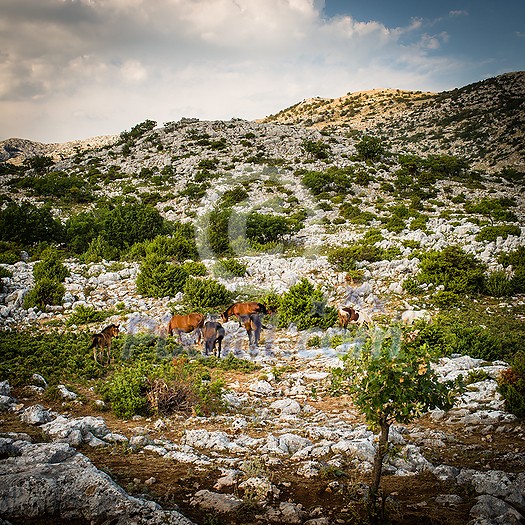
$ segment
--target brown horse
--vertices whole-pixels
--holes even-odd
[[[221,322],[228,322],[229,316],[236,316],[239,320],[239,326],[241,326],[241,322],[240,317],[244,315],[259,314],[259,313],[266,314],[269,312],[264,305],[260,303],[256,302],[247,302],[245,303],[235,303],[225,310],[221,315]]]
[[[97,358],[97,352],[102,362],[104,356],[104,349],[107,349],[107,361],[110,362],[110,354],[112,339],[113,337],[117,337],[119,334],[119,325],[111,324],[106,327],[100,332],[92,335],[92,343],[89,349],[93,348],[93,353],[95,362],[99,362]]]
[[[197,338],[197,343],[200,343],[201,339],[201,330],[205,320],[204,314],[196,313],[191,313],[186,315],[173,315],[168,324],[167,330],[169,335],[172,336],[174,331],[178,333],[181,344],[182,344],[182,333],[188,333],[195,331]]]
[[[364,324],[371,327],[372,321],[370,316],[365,312],[357,312],[354,308],[345,306],[339,309],[338,314],[339,325],[346,329],[349,323],[355,323],[361,326]]]
[[[249,315],[240,315],[240,321],[246,330],[248,334],[249,340],[249,344],[252,345],[252,334],[255,346],[258,346],[261,332],[262,328],[268,328],[263,325],[259,315],[257,314],[253,314]]]
[[[213,321],[207,321],[204,325],[202,332],[203,337],[204,341],[204,346],[205,354],[207,357],[211,351],[217,358],[221,358],[222,346],[222,341],[225,335],[225,331],[223,326],[219,322]]]

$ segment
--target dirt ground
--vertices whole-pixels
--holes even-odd
[[[192,496],[200,489],[217,490],[212,487],[223,474],[216,468],[209,469],[165,459],[147,451],[134,452],[120,444],[102,448],[81,447],[79,451],[86,455],[100,469],[107,473],[131,495],[143,495],[157,502],[167,509],[177,509],[199,525],[251,525],[266,523],[259,518],[263,511],[257,502],[244,497],[244,506],[235,515],[219,516],[192,506],[190,502]],[[348,469],[327,468],[321,475],[311,478],[299,477],[296,464],[283,462],[277,466],[260,465],[265,474],[280,491],[279,501],[290,501],[301,504],[310,514],[328,518],[332,524],[360,524],[365,513],[363,503],[369,476],[360,472],[358,466],[349,464]],[[381,485],[386,498],[388,522],[397,525],[421,525],[430,524],[463,525],[469,521],[469,512],[475,501],[476,494],[469,488],[439,481],[432,473],[425,473],[417,476],[401,476],[383,475]],[[438,424],[427,416],[415,422],[418,429],[444,431],[454,438],[444,447],[436,447],[429,443],[417,443],[426,457],[432,463],[479,470],[503,469],[507,472],[519,472],[525,469],[525,444],[522,427],[516,423],[505,425],[505,431],[483,428],[466,432],[463,426]],[[165,420],[166,426],[160,430],[155,430],[153,424],[157,418],[128,421],[119,420],[110,411],[96,412],[89,401],[90,391],[86,390],[83,404],[46,402],[37,396],[29,396],[23,390],[12,394],[26,406],[38,403],[71,417],[90,415],[102,416],[110,430],[132,437],[138,426],[147,429],[150,437],[178,441],[183,433],[185,416],[177,416]],[[326,398],[321,401],[308,403],[326,413],[339,414],[341,418],[358,418],[348,398]],[[36,441],[48,441],[39,429],[23,424],[15,414],[4,413],[0,415],[0,432],[26,432]],[[451,505],[436,502],[435,497],[442,494],[458,494],[462,499],[461,504]],[[225,428],[211,417],[201,428],[231,432],[231,428]],[[268,434],[271,428],[242,430],[254,437]],[[234,487],[221,490],[242,496]]]

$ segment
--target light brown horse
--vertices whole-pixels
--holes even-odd
[[[99,362],[97,358],[97,353],[102,362],[104,358],[104,350],[107,349],[107,361],[109,364],[110,358],[110,354],[112,339],[113,337],[117,337],[119,334],[119,325],[111,324],[106,327],[100,332],[92,335],[92,343],[90,349],[92,348],[95,362]]]
[[[221,315],[221,322],[228,322],[229,316],[237,316],[239,322],[239,326],[241,326],[241,322],[240,318],[244,315],[259,314],[259,313],[266,314],[269,312],[264,305],[260,303],[256,302],[246,302],[244,303],[234,303],[224,311]]]
[[[249,315],[241,315],[239,319],[241,323],[247,331],[249,339],[249,344],[252,345],[252,334],[253,336],[253,343],[258,347],[261,332],[262,328],[268,328],[263,325],[259,315],[257,314],[253,314]]]
[[[201,330],[205,320],[204,315],[195,312],[185,315],[173,315],[168,324],[167,330],[169,335],[173,335],[173,332],[177,332],[182,345],[182,333],[189,333],[194,331],[197,336],[197,343],[200,343],[201,339]]]
[[[225,335],[225,330],[223,326],[218,322],[214,321],[208,321],[204,323],[202,331],[204,342],[204,346],[205,354],[207,357],[211,351],[217,358],[221,358],[222,346],[222,341]]]
[[[339,309],[338,314],[338,320],[340,326],[346,329],[349,323],[355,323],[361,326],[365,323],[369,328],[372,324],[372,320],[369,314],[365,312],[357,312],[354,308],[345,306]]]

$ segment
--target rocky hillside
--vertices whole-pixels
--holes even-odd
[[[383,483],[392,524],[435,523],[485,525],[521,522],[525,505],[523,422],[512,413],[498,389],[498,380],[523,345],[525,312],[523,152],[517,141],[523,127],[523,74],[510,74],[442,95],[388,91],[349,95],[337,101],[309,101],[266,122],[181,120],[162,125],[148,120],[117,136],[59,147],[18,140],[4,141],[0,175],[0,449],[1,481],[0,517],[18,525],[31,507],[35,523],[59,517],[79,523],[189,523],[179,512],[198,525],[343,524],[367,515],[366,497],[377,440],[347,393],[335,398],[331,372],[341,366],[343,356],[369,336],[396,333],[402,311],[426,310],[432,324],[405,333],[442,356],[430,366],[440,379],[466,386],[450,411],[435,410],[410,423],[393,425]],[[278,313],[266,318],[260,346],[249,346],[246,331],[235,321],[226,322],[222,353],[220,361],[201,357],[202,347],[185,333],[182,342],[166,335],[166,324],[173,313],[197,308],[216,320],[225,303],[201,303],[219,292],[203,294],[192,304],[190,288],[205,278],[207,291],[226,288],[228,301],[273,299]],[[210,401],[219,390],[223,404],[161,412],[153,386],[159,371],[186,365]],[[279,300],[306,279],[320,295],[307,292],[294,301],[317,321],[342,305],[352,305],[373,317],[373,327],[344,330],[332,319],[326,328],[300,326],[301,317],[282,323]],[[114,360],[107,367],[94,363],[90,336],[112,322],[122,329],[112,346]],[[141,275],[163,285],[186,279],[177,290],[139,286]],[[425,275],[422,263],[431,254],[438,269]],[[50,253],[64,258],[37,266]],[[237,272],[224,272],[225,258]],[[61,292],[58,300],[48,290]]]
[[[378,89],[370,91],[350,93],[337,99],[316,98],[303,101],[274,115],[265,118],[260,122],[294,124],[316,129],[336,128],[341,133],[353,133],[360,132],[384,137],[395,151],[409,151],[419,154],[444,153],[466,157],[476,168],[493,170],[506,166],[513,166],[522,171],[525,165],[524,131],[525,127],[525,72],[515,72],[492,78],[450,91],[436,93]]]

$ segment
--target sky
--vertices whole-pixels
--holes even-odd
[[[161,125],[187,116],[205,120],[254,119],[264,117],[310,97],[338,97],[350,92],[379,88],[390,88],[439,92],[460,87],[507,72],[525,70],[525,0],[102,0],[0,0],[0,140],[16,137],[51,143],[120,133],[149,118]]]

